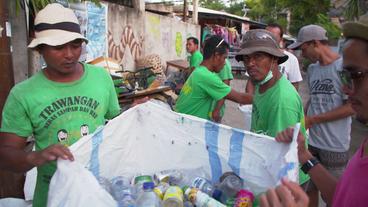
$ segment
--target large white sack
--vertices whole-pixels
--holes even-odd
[[[48,200],[47,206],[52,207],[76,207],[87,206],[110,207],[117,206],[117,203],[108,192],[103,189],[98,182],[91,172],[85,169],[80,163],[76,162],[71,162],[67,160],[58,160],[57,165],[57,170],[53,176],[50,185]]]
[[[176,113],[151,102],[147,102],[130,109],[109,122],[105,127],[99,129],[93,134],[82,138],[70,147],[76,162],[81,164],[91,171],[97,177],[111,178],[121,175],[130,177],[140,173],[149,174],[168,169],[200,169],[210,176],[213,181],[217,181],[224,172],[233,171],[243,178],[248,186],[257,194],[277,185],[282,177],[286,176],[289,180],[297,181],[298,175],[297,145],[295,140],[290,144],[277,143],[273,138],[244,131],[211,122],[192,116]],[[57,188],[65,184],[67,180],[55,182],[54,175],[50,189],[50,193],[54,192],[52,188]],[[70,169],[65,171],[58,169],[57,175],[72,173]],[[88,196],[89,188],[78,196]],[[73,176],[65,175],[66,179],[72,179]],[[49,194],[49,201],[56,197]]]

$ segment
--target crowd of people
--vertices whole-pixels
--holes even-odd
[[[290,127],[301,122],[301,130],[298,137],[298,156],[300,164],[299,184],[284,180],[281,185],[268,191],[260,197],[261,206],[318,206],[318,190],[328,206],[365,206],[368,200],[365,196],[368,182],[365,178],[368,171],[368,142],[364,141],[361,147],[350,161],[348,154],[350,142],[351,120],[352,115],[365,124],[368,123],[368,33],[368,13],[357,21],[344,24],[343,31],[346,41],[342,57],[330,49],[325,29],[317,25],[307,25],[300,29],[296,42],[288,47],[292,49],[301,49],[303,57],[312,62],[307,71],[307,80],[310,96],[307,106],[303,106],[298,90],[298,84],[302,79],[297,59],[292,53],[280,48],[283,32],[279,25],[271,24],[265,29],[250,30],[245,34],[240,50],[235,57],[237,61],[243,61],[249,76],[246,92],[239,92],[231,88],[230,82],[233,78],[228,58],[229,44],[220,36],[211,36],[206,39],[200,52],[198,39],[191,37],[187,39],[187,51],[191,54],[188,77],[180,93],[175,108],[177,112],[188,114],[220,123],[224,113],[225,98],[241,104],[253,104],[251,132],[269,135],[279,142],[291,143],[293,131]],[[0,132],[0,168],[17,172],[25,172],[34,167],[38,168],[37,182],[32,206],[46,206],[49,182],[56,169],[55,160],[59,158],[73,160],[73,156],[67,147],[79,140],[81,134],[92,133],[100,125],[120,114],[120,109],[111,77],[104,69],[79,62],[83,44],[87,44],[88,40],[80,33],[80,25],[73,11],[55,3],[48,5],[36,15],[34,24],[35,37],[28,47],[39,52],[45,60],[47,66],[29,79],[14,86],[8,97],[3,111]],[[34,136],[36,151],[28,152],[24,150],[29,136]],[[62,108],[63,114],[55,113]],[[83,108],[88,108],[89,113],[84,112]]]

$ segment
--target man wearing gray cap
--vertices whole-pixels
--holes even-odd
[[[307,115],[305,118],[306,127],[309,128],[309,149],[316,158],[334,175],[339,178],[344,170],[349,158],[348,152],[350,144],[351,116],[354,113],[349,103],[347,103],[347,97],[342,88],[342,82],[339,74],[342,70],[343,59],[329,47],[325,29],[317,25],[308,25],[301,28],[298,34],[297,41],[288,48],[295,49],[302,49],[302,56],[314,63],[308,66],[307,76],[310,93],[310,98],[306,107],[307,111]],[[308,189],[312,205],[318,205],[318,191],[312,182]]]
[[[298,139],[298,155],[300,163],[306,163],[308,173],[317,186],[328,205],[335,207],[365,207],[368,203],[367,191],[368,187],[368,181],[367,177],[368,169],[368,140],[366,139],[349,162],[346,169],[338,182],[322,165],[311,161],[315,159],[311,153],[303,146],[304,142],[303,136],[299,134]],[[343,55],[343,70],[340,75],[344,85],[344,90],[347,94],[359,121],[366,125],[368,122],[368,91],[368,13],[360,18],[359,22],[348,22],[343,25],[343,31],[344,35],[347,39],[344,46]],[[308,207],[308,199],[303,191],[297,185],[284,180],[281,185],[275,189],[271,189],[260,198],[262,207],[281,206],[286,207]],[[289,129],[279,135],[275,140],[291,142],[293,131]]]
[[[298,123],[302,123],[302,130],[305,134],[304,121],[304,112],[301,99],[294,87],[278,69],[278,65],[286,61],[288,58],[279,47],[273,34],[267,30],[259,29],[247,31],[244,38],[241,49],[235,57],[237,61],[243,61],[252,82],[255,87],[253,99],[253,103],[251,127],[252,132],[264,134],[274,137],[283,130]],[[300,172],[300,184],[305,183],[309,178],[304,174]]]
[[[33,207],[46,206],[50,180],[56,169],[56,162],[57,158],[73,160],[73,156],[67,147],[76,142],[81,136],[81,128],[88,128],[91,133],[98,127],[104,124],[106,120],[115,117],[120,113],[120,109],[111,78],[104,69],[91,65],[79,63],[79,59],[82,49],[82,43],[87,41],[84,36],[80,34],[80,26],[77,18],[72,10],[64,7],[59,4],[55,3],[48,5],[38,13],[35,19],[35,37],[28,47],[37,50],[43,57],[47,66],[27,80],[13,87],[4,106],[0,131],[0,168],[18,172],[25,172],[37,166],[38,176],[33,201]],[[28,136],[34,136],[36,152],[25,152],[26,142]]]

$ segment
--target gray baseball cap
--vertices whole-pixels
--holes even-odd
[[[298,33],[297,41],[287,47],[290,49],[296,49],[300,47],[303,43],[308,42],[314,40],[328,40],[327,36],[326,35],[326,30],[322,27],[318,25],[308,25],[301,28]]]
[[[283,53],[276,41],[276,39],[274,35],[270,32],[266,30],[262,29],[254,29],[249,31],[245,34],[245,35],[243,43],[241,45],[241,50],[236,54],[235,59],[238,61],[242,61],[244,55],[249,55],[256,52],[262,52],[267,53],[273,56],[278,57],[278,64],[280,64],[284,62],[288,59],[288,56]]]

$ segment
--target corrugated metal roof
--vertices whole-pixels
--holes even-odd
[[[214,15],[221,16],[225,16],[229,18],[235,19],[243,22],[247,22],[264,26],[266,26],[266,24],[259,22],[251,20],[247,17],[241,17],[236,15],[221,11],[218,11],[210,9],[199,7],[198,8],[198,13],[202,13]],[[192,12],[193,11],[193,7],[192,5],[188,5],[188,11]]]

